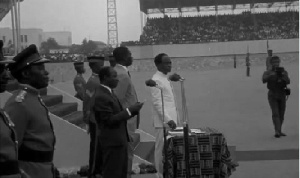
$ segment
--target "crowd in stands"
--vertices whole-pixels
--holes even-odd
[[[85,55],[80,54],[76,54],[60,53],[55,53],[51,54],[43,54],[42,57],[46,58],[50,60],[52,61],[50,62],[69,62],[84,61],[85,57]]]
[[[211,42],[237,41],[254,40],[279,39],[299,38],[299,32],[298,28],[299,18],[299,12],[295,11],[287,11],[285,12],[279,12],[257,13],[253,14],[249,12],[245,12],[241,14],[223,15],[218,15],[190,17],[170,17],[166,16],[162,18],[149,18],[144,28],[139,41],[135,41],[123,42],[123,45],[141,45],[164,44],[200,43]]]

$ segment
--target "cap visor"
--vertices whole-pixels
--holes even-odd
[[[34,64],[43,63],[51,62],[50,61],[50,60],[45,58],[41,58],[36,61],[32,63]]]

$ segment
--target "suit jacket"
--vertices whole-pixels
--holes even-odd
[[[15,92],[8,100],[6,104],[4,109],[8,114],[15,125],[15,129],[17,136],[18,144],[19,148],[18,153],[19,163],[19,167],[25,171],[32,178],[53,178],[54,173],[53,170],[53,165],[52,161],[55,143],[55,137],[54,133],[53,126],[49,117],[49,112],[47,108],[41,98],[38,90],[28,85],[20,84],[21,89]],[[34,160],[38,160],[42,157],[38,156],[33,156],[33,153],[43,153],[44,156],[46,153],[49,161],[44,161],[42,162]]]
[[[179,119],[177,110],[176,105],[175,97],[173,91],[172,85],[170,81],[168,80],[168,76],[158,71],[153,75],[152,80],[156,81],[156,82],[163,92],[164,108],[164,116],[165,114],[164,120],[167,124],[168,121],[173,120],[177,125],[178,123],[178,119]],[[163,113],[162,103],[161,94],[161,90],[155,87],[151,87],[150,90],[151,90],[152,102],[152,116],[154,123],[154,127],[159,128],[163,127]]]
[[[127,111],[123,109],[117,97],[106,88],[101,85],[97,88],[95,95],[95,103],[94,108],[95,118],[100,130],[99,139],[102,146],[114,146],[127,145],[129,140],[128,133],[126,125],[127,125],[127,121],[130,117]]]
[[[96,123],[93,112],[91,114],[93,108],[94,100],[94,96],[96,88],[100,86],[100,82],[99,78],[97,74],[93,73],[91,77],[89,79],[86,85],[84,98],[83,101],[83,110],[84,118],[83,118],[85,123],[87,123],[91,122]]]
[[[123,108],[127,108],[132,105],[136,103],[138,101],[136,91],[129,75],[128,74],[128,70],[127,70],[122,66],[118,64],[113,68],[116,70],[118,76],[119,82],[117,86],[114,90],[114,92],[118,98]],[[130,134],[135,132],[138,127],[139,127],[140,119],[139,115],[136,116],[131,118],[127,123],[127,128]]]

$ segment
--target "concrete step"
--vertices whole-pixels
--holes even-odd
[[[83,117],[83,112],[81,111],[76,111],[72,113],[70,113],[70,114],[63,117],[64,120],[68,120],[67,121],[80,127],[80,125],[83,125],[84,124]]]
[[[42,96],[42,100],[43,100],[47,107],[49,107],[62,103],[63,97],[62,95],[44,95],[46,96]]]
[[[63,117],[72,113],[76,111],[77,111],[77,105],[79,104],[75,103],[61,103],[59,104],[48,108],[51,113],[57,116],[62,117]]]
[[[137,146],[134,151],[134,154],[145,160],[147,160],[149,162],[154,164],[154,157],[155,143],[154,141],[151,141],[147,142],[140,142]]]

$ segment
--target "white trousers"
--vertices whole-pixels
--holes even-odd
[[[154,159],[155,165],[157,172],[157,178],[163,178],[163,162],[162,164],[163,159],[162,154],[164,146],[163,132],[163,128],[155,128],[155,139],[156,137],[155,148]]]

